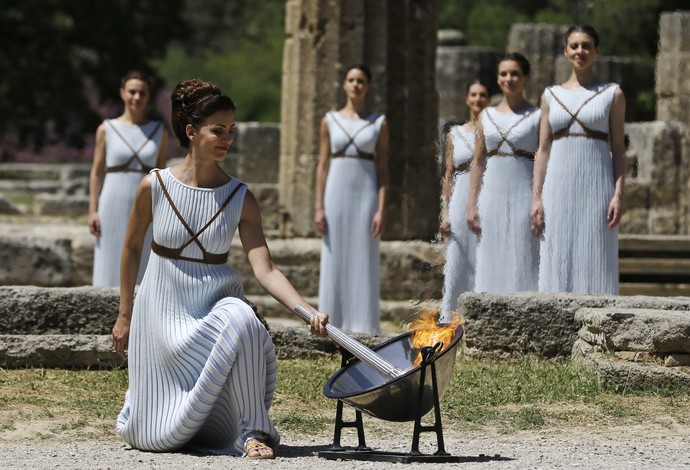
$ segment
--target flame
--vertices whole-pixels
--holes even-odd
[[[458,326],[464,323],[464,319],[455,312],[451,312],[451,320],[447,323],[438,325],[439,311],[437,308],[426,307],[421,309],[415,319],[408,323],[407,328],[413,332],[410,337],[412,346],[419,351],[413,366],[420,366],[422,359],[421,349],[426,346],[433,346],[439,342],[443,343],[443,349],[447,348],[454,338]]]

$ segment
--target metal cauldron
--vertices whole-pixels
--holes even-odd
[[[420,350],[414,348],[411,343],[412,332],[408,332],[380,344],[371,349],[379,355],[406,373],[389,381],[362,361],[355,359],[332,376],[324,386],[323,391],[326,397],[341,400],[359,410],[377,418],[397,422],[413,421],[419,416],[423,416],[434,407],[434,399],[432,387],[431,366],[424,367],[424,389],[421,410],[417,409],[422,366],[413,366]],[[434,361],[435,366],[439,401],[445,392],[452,376],[458,344],[464,333],[463,327],[458,326],[452,341],[436,357]]]

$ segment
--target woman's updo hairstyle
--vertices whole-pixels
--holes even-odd
[[[568,39],[572,33],[580,32],[586,34],[593,40],[595,48],[599,46],[599,38],[598,34],[595,29],[591,26],[587,24],[572,24],[567,30],[564,37],[564,44],[567,48],[568,43]]]
[[[498,63],[506,61],[515,61],[519,66],[524,76],[530,74],[530,64],[527,58],[522,54],[518,52],[509,52],[501,56]]]
[[[182,147],[188,148],[190,142],[186,132],[186,127],[189,123],[197,129],[206,118],[220,111],[235,111],[235,105],[229,96],[223,95],[218,85],[198,79],[192,79],[179,82],[171,95],[172,109],[172,128]]]
[[[139,80],[145,83],[150,90],[151,86],[151,81],[149,77],[141,71],[137,70],[128,70],[122,77],[120,81],[121,88],[124,89],[126,82],[133,79]]]
[[[365,65],[360,63],[350,65],[346,70],[345,73],[345,78],[351,70],[360,70],[367,77],[367,81],[370,82],[372,81],[372,74],[369,68]]]

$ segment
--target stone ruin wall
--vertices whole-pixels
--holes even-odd
[[[662,13],[659,22],[659,48],[656,74],[657,120],[652,122],[626,122],[625,131],[628,143],[628,165],[624,206],[625,211],[620,227],[620,233],[665,235],[690,234],[690,83],[690,12]],[[495,63],[503,52],[496,49],[475,48],[464,45],[460,32],[440,31],[437,61],[437,85],[441,104],[439,108],[440,124],[452,120],[466,120],[467,114],[464,103],[465,85],[478,76],[493,86],[496,74]],[[511,27],[506,51],[522,51],[531,62],[532,70],[526,93],[528,100],[538,104],[542,91],[546,86],[566,80],[570,72],[568,61],[562,54],[564,27],[547,24],[516,24]],[[600,56],[595,64],[595,71],[602,80],[619,83],[628,97],[625,115],[632,115],[634,100],[630,99],[637,92],[630,81],[634,65],[632,60],[624,57]]]
[[[405,140],[393,128],[391,134],[398,151],[393,153],[392,214],[399,214],[399,220],[392,221],[390,239],[430,235],[435,231],[438,167],[430,167],[435,151],[437,129],[416,133],[415,124],[423,120],[410,118],[419,103],[405,104],[407,90],[423,86],[427,77],[415,84],[405,77],[404,70],[387,68],[385,64],[400,57],[400,48],[366,47],[372,41],[385,44],[394,34],[381,32],[391,12],[383,4],[373,7],[367,1],[345,7],[334,1],[331,9],[316,7],[323,2],[288,1],[288,36],[285,49],[283,123],[240,123],[225,166],[228,171],[247,182],[264,209],[264,225],[269,235],[312,235],[311,213],[313,206],[313,182],[318,146],[318,125],[323,112],[343,101],[340,81],[344,65],[359,61],[370,62],[377,80],[371,106],[387,110]],[[690,234],[690,142],[688,127],[690,118],[690,11],[661,14],[659,25],[659,53],[657,59],[657,122],[626,122],[626,135],[629,142],[624,217],[621,223],[621,234]],[[78,165],[0,165],[0,213],[79,216],[87,213],[88,164]],[[502,51],[466,46],[460,32],[440,31],[435,55],[424,49],[406,57],[408,67],[416,61],[433,60],[439,100],[430,99],[438,113],[428,107],[421,109],[433,122],[467,119],[464,97],[466,83],[476,76],[495,84],[495,63]],[[567,60],[561,55],[563,27],[540,24],[515,24],[510,31],[507,50],[522,50],[534,65],[527,97],[536,103],[545,85],[563,81],[569,72]],[[599,57],[597,64],[599,77],[620,83],[628,96],[635,92],[625,80],[633,65],[629,58]],[[28,208],[10,202],[1,196],[26,195],[34,199]],[[413,30],[412,10],[395,19]],[[425,198],[415,207],[408,202],[421,194]],[[424,175],[424,184],[410,184],[417,175]],[[419,232],[412,230],[413,222],[426,222]],[[418,29],[428,30],[429,18]],[[338,16],[340,10],[350,12],[350,16]],[[390,75],[404,75],[397,83]],[[373,27],[377,34],[364,33]]]

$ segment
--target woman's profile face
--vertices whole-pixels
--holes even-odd
[[[348,97],[352,99],[363,98],[368,92],[370,88],[370,84],[366,75],[362,70],[353,68],[347,72],[344,82],[343,87]]]
[[[490,95],[488,89],[484,85],[477,83],[470,85],[467,93],[465,102],[469,109],[477,116],[490,102]]]
[[[498,66],[498,77],[497,81],[499,86],[504,94],[522,93],[529,76],[524,74],[518,62],[513,60],[502,60]]]
[[[148,103],[149,95],[148,85],[144,81],[137,79],[128,79],[120,90],[120,96],[126,107],[132,111],[142,111]]]
[[[217,161],[222,161],[225,157],[228,150],[234,140],[235,122],[235,116],[233,111],[220,111],[206,118],[197,129],[189,123],[187,126],[187,134],[190,139],[190,146],[195,148],[203,158],[211,158]]]
[[[594,39],[585,32],[576,31],[567,36],[566,45],[564,51],[564,55],[567,57],[573,68],[578,69],[585,68],[591,65],[598,53],[598,46],[595,45]]]

